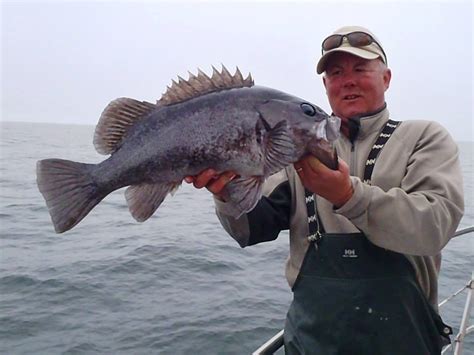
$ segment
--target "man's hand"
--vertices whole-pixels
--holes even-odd
[[[193,183],[194,187],[200,189],[205,187],[218,198],[223,201],[225,201],[225,186],[237,176],[234,172],[230,171],[224,172],[222,174],[218,174],[215,170],[211,169],[207,169],[195,176],[187,176],[183,179],[188,183]]]
[[[349,166],[340,158],[338,170],[331,170],[313,156],[307,156],[295,163],[294,166],[304,186],[309,190],[326,199],[330,202],[337,208],[342,206],[353,196],[353,189],[349,174]]]

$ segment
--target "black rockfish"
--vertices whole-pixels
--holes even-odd
[[[88,164],[59,159],[46,159],[37,162],[37,181],[39,189],[46,201],[56,232],[61,233],[70,229],[85,217],[93,207],[113,191],[128,185],[125,195],[132,216],[138,221],[144,221],[152,215],[167,195],[178,187],[185,176],[194,175],[209,167],[219,172],[234,171],[240,176],[227,185],[228,198],[237,206],[240,215],[253,209],[261,196],[261,187],[265,178],[298,160],[306,154],[313,154],[332,169],[337,167],[337,158],[331,144],[338,137],[340,120],[335,117],[330,117],[318,107],[304,100],[270,88],[255,86],[250,74],[245,80],[238,69],[232,76],[224,66],[220,74],[215,68],[211,78],[199,70],[197,76],[192,74],[188,80],[180,78],[178,83],[174,82],[156,104],[125,98],[114,99],[103,111],[95,131],[94,146],[99,153],[111,155],[99,164]]]

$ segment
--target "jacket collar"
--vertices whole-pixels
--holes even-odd
[[[374,131],[379,132],[389,119],[389,112],[385,103],[384,105],[380,110],[355,117],[349,119],[348,123],[349,125],[349,140],[353,143],[358,139],[363,139]]]

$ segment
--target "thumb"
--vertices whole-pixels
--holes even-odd
[[[311,170],[316,173],[320,172],[325,166],[319,159],[313,156],[309,156],[306,161]]]

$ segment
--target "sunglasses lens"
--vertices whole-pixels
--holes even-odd
[[[353,46],[358,47],[367,46],[373,43],[373,39],[370,35],[363,32],[355,32],[351,33],[346,36],[348,40],[352,47]]]
[[[331,35],[324,40],[322,44],[322,48],[325,52],[326,51],[339,47],[341,45],[343,36],[341,35]]]

